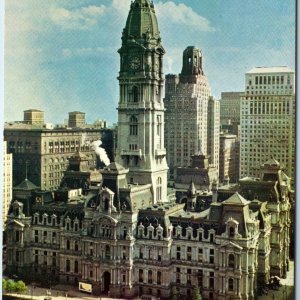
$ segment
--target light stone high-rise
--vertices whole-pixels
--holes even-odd
[[[215,99],[212,97],[210,97],[208,102],[207,129],[207,153],[209,157],[209,164],[215,167],[217,176],[218,176],[219,172],[219,150],[220,138],[219,140],[220,132],[220,102]]]
[[[289,177],[294,178],[295,148],[295,98],[294,71],[287,67],[258,67],[246,72],[245,93],[242,98],[241,109],[241,133],[240,162],[240,170],[241,178],[247,176],[258,176],[260,165],[272,156],[279,162]]]
[[[165,140],[167,151],[167,160],[170,170],[170,175],[171,179],[175,175],[174,172],[177,167],[190,165],[192,155],[200,153],[207,155],[208,151],[208,116],[209,110],[208,105],[211,94],[211,90],[207,78],[204,74],[202,66],[202,55],[201,51],[193,46],[188,46],[183,53],[183,66],[180,75],[166,75],[166,82],[165,105],[166,106],[165,121]]]
[[[3,144],[3,179],[2,177],[3,182],[2,203],[2,219],[3,225],[6,220],[8,211],[12,198],[12,154],[7,153],[7,148],[6,141],[4,141]]]

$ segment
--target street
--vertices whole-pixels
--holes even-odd
[[[287,274],[287,278],[286,279],[282,279],[279,281],[283,284],[282,285],[277,292],[277,290],[269,290],[268,295],[259,296],[258,299],[261,300],[274,300],[272,299],[281,300],[293,300],[294,298],[294,261],[290,261],[289,270]]]

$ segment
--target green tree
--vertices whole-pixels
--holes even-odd
[[[11,293],[9,292],[14,292],[15,290],[16,284],[13,280],[9,279],[6,281],[6,292]]]
[[[7,283],[6,279],[3,278],[2,281],[2,290],[6,290],[6,283]]]
[[[27,291],[27,288],[25,284],[22,280],[20,280],[15,284],[15,288],[17,292],[23,293]]]
[[[199,288],[196,287],[194,290],[193,295],[193,300],[202,300],[201,293],[200,295]]]

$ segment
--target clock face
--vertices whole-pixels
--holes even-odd
[[[140,59],[137,57],[133,57],[130,61],[130,66],[133,70],[137,70],[140,66]]]

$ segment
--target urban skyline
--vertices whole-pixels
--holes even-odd
[[[22,120],[22,111],[30,108],[43,109],[46,113],[46,122],[56,123],[66,118],[65,113],[71,102],[74,110],[86,111],[89,121],[106,118],[110,124],[116,122],[117,116],[115,109],[118,99],[116,74],[120,65],[116,55],[121,38],[119,29],[124,27],[126,16],[124,12],[129,6],[131,0],[118,1],[100,0],[78,1],[74,4],[63,0],[37,3],[28,0],[21,3],[17,1],[7,1],[5,9],[5,86],[4,121]],[[249,13],[242,15],[237,1],[233,1],[230,5],[218,3],[213,6],[209,4],[175,0],[176,1],[154,1],[161,33],[166,51],[164,66],[165,75],[169,73],[178,74],[181,68],[181,53],[188,45],[194,45],[202,50],[204,57],[204,68],[212,89],[212,95],[218,99],[223,91],[240,91],[244,85],[244,74],[255,66],[272,66],[287,65],[294,70],[295,56],[295,1],[276,2],[270,1],[262,1],[258,4],[248,3],[242,8]],[[18,104],[18,109],[8,103]],[[173,11],[172,17],[167,13]],[[231,23],[234,15],[234,24]],[[17,83],[19,88],[15,89]]]
[[[201,17],[186,5],[170,2],[158,2],[156,7],[152,0],[134,0],[128,8],[122,5],[118,8],[128,15],[125,25],[120,26],[121,38],[117,53],[110,47],[108,39],[105,48],[97,47],[99,53],[107,51],[119,58],[119,73],[112,68],[107,70],[100,55],[94,67],[102,70],[87,78],[80,57],[91,51],[89,40],[85,39],[85,48],[81,48],[79,57],[71,48],[61,48],[75,77],[70,79],[67,72],[63,74],[64,78],[53,76],[41,86],[39,81],[47,79],[36,69],[33,77],[26,77],[38,98],[40,94],[36,87],[46,88],[58,96],[54,82],[60,78],[61,89],[72,82],[79,72],[80,85],[72,84],[72,91],[75,95],[83,84],[87,96],[98,91],[91,86],[94,78],[105,89],[111,73],[117,76],[119,95],[114,103],[114,95],[105,90],[110,100],[109,104],[97,102],[97,112],[108,110],[106,117],[96,116],[102,119],[112,118],[108,111],[117,107],[118,115],[117,132],[110,135],[110,150],[114,151],[113,160],[95,170],[95,153],[88,153],[83,150],[93,150],[97,153],[102,144],[96,131],[89,136],[84,114],[90,115],[91,103],[82,100],[85,109],[77,106],[76,100],[65,97],[56,108],[56,117],[71,110],[67,128],[52,127],[44,123],[44,111],[49,112],[49,106],[29,107],[24,110],[24,122],[5,123],[4,139],[7,143],[6,153],[13,153],[13,162],[4,171],[8,178],[15,177],[25,164],[24,182],[12,187],[11,203],[3,234],[3,274],[9,278],[16,278],[48,288],[47,295],[54,295],[62,286],[68,290],[81,290],[84,284],[92,295],[120,298],[204,300],[255,299],[271,290],[279,289],[288,299],[294,292],[293,282],[295,194],[292,186],[293,174],[287,174],[279,161],[283,151],[276,152],[280,158],[265,156],[259,167],[256,178],[245,175],[237,182],[230,182],[236,172],[230,160],[239,161],[237,149],[246,150],[243,141],[253,138],[253,124],[260,124],[258,120],[245,121],[242,117],[262,112],[268,114],[273,123],[273,113],[288,112],[293,120],[293,70],[286,74],[269,74],[269,67],[258,68],[262,72],[244,71],[246,87],[241,100],[241,136],[219,149],[219,103],[211,95],[203,73],[202,56],[196,47],[188,46],[183,54],[183,67],[178,79],[185,88],[173,88],[173,94],[179,97],[175,104],[187,103],[175,117],[168,120],[164,117],[174,108],[167,106],[168,98],[164,96],[164,64],[167,70],[172,62],[165,54],[164,38],[174,37],[161,31],[155,12],[174,9],[169,24],[181,20],[186,26],[209,33],[218,33],[218,28],[212,22],[211,17]],[[165,143],[165,125],[172,121],[178,124],[182,116],[186,121],[181,124],[186,127],[194,112],[187,109],[196,97],[198,103],[194,110],[202,112],[199,125],[192,124],[190,131],[203,129],[207,134],[199,142],[200,148],[197,154],[188,153],[186,134],[176,128],[170,130],[179,140],[183,138],[183,156],[193,155],[191,167],[186,161],[178,168],[173,182],[167,180],[168,164],[167,154],[173,147],[178,154],[182,148]],[[57,7],[64,1],[53,1],[51,7],[42,12],[63,30],[94,30],[99,18],[110,14],[108,1],[84,7]],[[218,184],[219,157],[223,153],[224,183]],[[27,165],[45,186],[38,186],[29,179]],[[53,65],[45,64],[43,70],[50,76],[49,70],[61,72]],[[3,283],[4,294],[9,293],[9,284]],[[225,78],[232,77],[230,71],[220,73]],[[274,117],[275,125],[286,123]],[[273,94],[272,103],[263,103]],[[9,90],[14,81],[8,76]],[[21,84],[14,89],[25,92]],[[254,100],[254,104],[244,103],[243,100]],[[222,70],[224,57],[218,62]],[[288,105],[284,99],[290,94]],[[252,58],[262,57],[257,52]],[[291,133],[294,123],[289,122]],[[275,67],[277,71],[288,67]],[[58,55],[56,63],[62,63]],[[243,125],[250,125],[250,131]],[[15,74],[20,75],[16,67]]]

